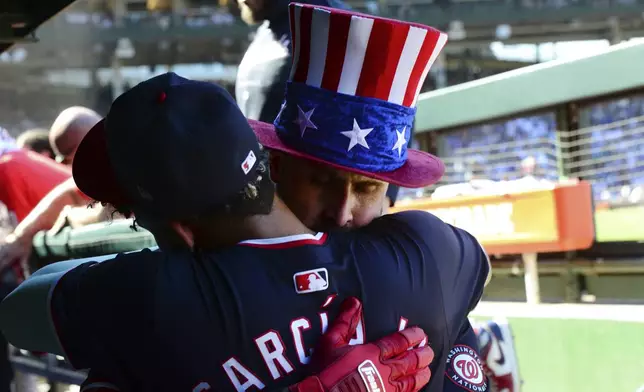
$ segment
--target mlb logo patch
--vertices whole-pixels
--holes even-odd
[[[329,284],[328,272],[326,268],[320,268],[318,269],[310,270],[296,273],[293,277],[296,292],[299,294],[328,290]]]
[[[257,160],[257,159],[253,151],[251,150],[243,162],[242,161],[241,167],[244,173],[244,174],[248,174],[254,166]]]

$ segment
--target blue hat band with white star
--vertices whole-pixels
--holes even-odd
[[[399,168],[407,161],[407,147],[416,109],[407,107],[376,99],[343,94],[309,86],[303,83],[289,82],[287,86],[285,102],[274,123],[277,134],[283,143],[296,150],[323,160],[347,167],[373,172],[390,172]]]

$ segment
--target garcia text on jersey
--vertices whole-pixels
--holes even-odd
[[[291,320],[288,329],[290,336],[283,336],[275,329],[269,330],[254,339],[258,355],[260,355],[273,381],[277,381],[294,371],[296,366],[305,365],[309,363],[313,349],[305,345],[304,333],[313,333],[313,321],[306,317],[299,317]],[[234,388],[240,392],[250,390],[261,390],[265,388],[265,383],[260,378],[255,371],[244,364],[235,356],[231,356],[221,366]],[[335,295],[331,295],[327,299],[318,315],[320,328],[319,333],[323,335],[329,324],[328,308],[335,298]],[[351,345],[363,344],[365,340],[365,330],[362,320],[357,327],[356,333],[349,343]],[[193,388],[192,392],[199,392],[214,391],[208,383],[202,381]],[[284,343],[284,339],[291,339],[296,352],[288,352]],[[401,317],[397,329],[402,330],[408,325],[408,320]],[[422,341],[419,346],[423,346],[428,342]]]

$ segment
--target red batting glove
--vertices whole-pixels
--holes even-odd
[[[417,392],[429,382],[431,375],[429,366],[435,354],[428,346],[414,349],[426,336],[423,330],[417,327],[412,327],[385,337],[373,343],[353,346],[347,345],[355,333],[358,324],[362,317],[362,306],[358,299],[352,297],[343,301],[340,313],[322,337],[313,355],[311,365],[315,369],[322,369],[317,373],[288,388],[289,392],[372,392],[376,391],[399,392]]]

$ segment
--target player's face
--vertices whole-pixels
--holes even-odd
[[[388,183],[332,168],[325,165],[297,158],[273,151],[271,155],[271,174],[273,179],[277,184],[277,192],[287,205],[305,225],[313,230],[326,231],[336,228],[352,228],[364,226],[383,214]]]

